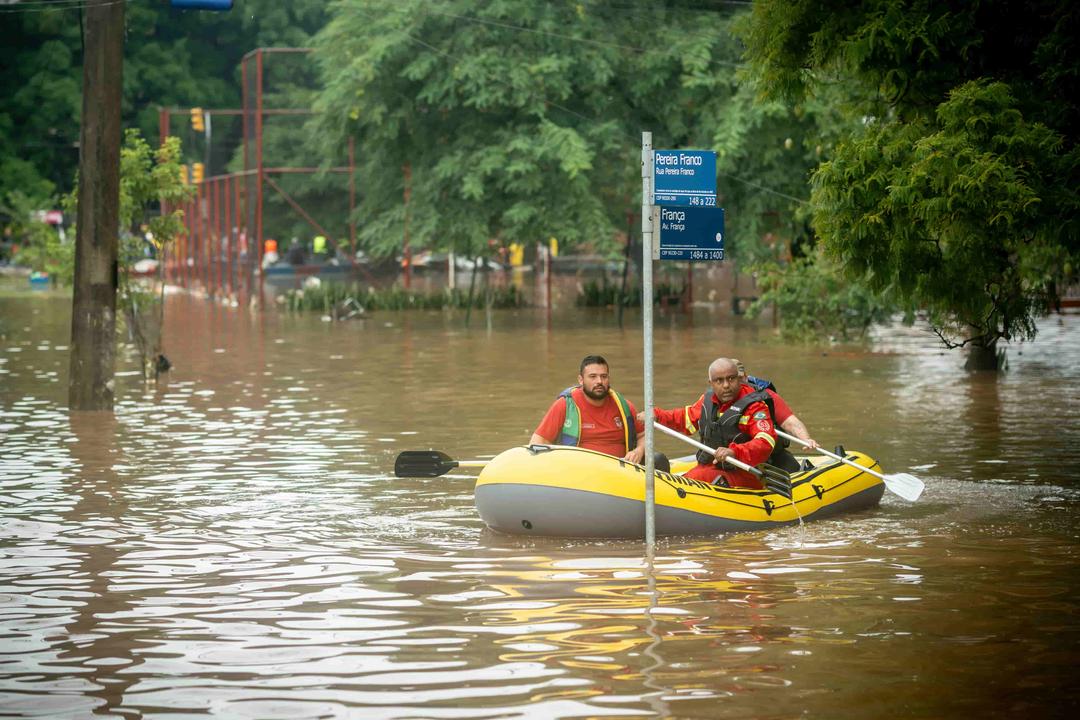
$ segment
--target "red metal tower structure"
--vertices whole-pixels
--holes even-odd
[[[326,229],[274,179],[289,174],[308,174],[323,173],[348,174],[349,187],[348,216],[350,256],[355,258],[356,249],[355,202],[355,146],[351,136],[348,143],[348,164],[326,168],[310,166],[267,166],[264,162],[264,121],[267,117],[312,115],[311,108],[264,108],[265,63],[268,56],[311,53],[311,48],[259,48],[246,54],[241,61],[242,107],[238,109],[162,108],[158,111],[161,142],[169,136],[171,116],[178,115],[198,117],[209,139],[213,117],[242,117],[243,170],[190,178],[197,188],[196,196],[183,207],[186,232],[179,240],[170,258],[166,261],[165,278],[187,288],[201,286],[209,295],[242,295],[262,297],[263,273],[261,269],[265,252],[264,193],[267,187],[277,193],[298,215],[321,235],[330,236]]]

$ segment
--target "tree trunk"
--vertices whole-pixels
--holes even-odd
[[[997,349],[997,343],[995,339],[989,346],[973,343],[968,346],[967,355],[965,363],[965,369],[973,371],[996,371],[1000,369],[999,359]]]
[[[83,99],[80,144],[80,156],[69,391],[70,410],[112,410],[114,372],[117,286],[118,281],[119,181],[120,170],[122,57],[125,3],[106,0],[94,0],[86,5],[84,40]]]
[[[628,278],[628,270],[631,259],[631,253],[634,214],[628,211],[627,216],[628,223],[627,228],[626,243],[623,262],[621,284],[618,299],[618,325],[621,330],[623,327],[623,315],[627,292]]]
[[[480,261],[480,257],[479,255],[475,258],[472,271],[467,299],[466,315],[465,320],[465,328],[469,327],[472,306],[474,294],[476,275],[477,274]]]

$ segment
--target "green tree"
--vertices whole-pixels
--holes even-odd
[[[834,263],[818,249],[785,265],[773,264],[762,265],[759,283],[761,294],[748,310],[751,315],[761,314],[767,306],[775,306],[781,316],[780,335],[785,341],[801,342],[818,341],[824,338],[839,342],[862,340],[872,325],[887,321],[895,310],[895,304],[873,292],[863,285],[846,281]]]
[[[997,339],[1034,337],[1036,317],[1055,305],[1064,286],[1075,281],[1080,245],[1077,130],[1080,113],[1079,9],[1066,0],[974,2],[960,1],[871,0],[850,8],[801,0],[763,0],[754,5],[752,20],[746,27],[747,57],[758,73],[765,96],[800,103],[838,85],[847,108],[863,118],[815,174],[811,203],[814,225],[829,255],[841,263],[849,277],[879,291],[891,291],[911,309],[927,309],[934,328],[950,347],[970,344],[969,367],[993,366]]]
[[[0,110],[0,199],[17,190],[31,197],[47,197],[68,188],[78,160],[79,116],[81,105],[81,46],[77,15],[50,9],[34,8],[41,11],[4,14],[4,42],[0,44],[0,97],[5,98]]]
[[[363,177],[362,238],[369,248],[388,255],[400,245],[404,216],[402,168],[411,167],[410,231],[418,244],[473,256],[488,253],[488,241],[532,243],[555,235],[562,246],[609,250],[625,222],[625,211],[640,207],[639,132],[652,129],[657,147],[709,146],[711,121],[723,99],[712,92],[718,87],[718,61],[738,58],[729,32],[730,6],[718,4],[707,12],[688,12],[685,3],[650,3],[621,7],[599,2],[453,1],[436,5],[415,0],[390,3],[341,0],[333,6],[334,18],[316,39],[324,81],[316,136],[337,150],[350,134],[358,139]],[[659,26],[665,29],[663,43],[654,34]]]
[[[158,106],[221,108],[239,107],[241,94],[240,61],[244,54],[260,46],[301,46],[326,20],[325,0],[245,0],[229,13],[190,12],[171,9],[167,3],[130,3],[125,12],[126,33],[124,54],[123,125],[139,129],[143,137],[158,137]],[[5,25],[4,43],[0,44],[0,94],[6,100],[0,110],[0,199],[16,188],[32,196],[69,193],[77,164],[81,98],[81,40],[78,3],[61,3],[48,7],[7,7],[1,12]],[[173,128],[173,135],[185,136],[185,147],[202,149],[189,125]],[[239,125],[231,130],[234,137],[215,138],[222,147],[239,144]],[[202,160],[202,154],[193,154],[190,159]]]
[[[118,307],[125,322],[126,332],[140,356],[144,374],[150,374],[155,368],[154,361],[161,353],[161,331],[164,311],[162,270],[164,265],[159,263],[157,283],[151,284],[133,277],[132,269],[141,258],[151,257],[163,260],[174,241],[184,231],[183,212],[178,207],[191,196],[194,190],[180,181],[180,144],[178,138],[170,137],[156,151],[145,141],[137,129],[129,129],[125,132],[120,161],[120,227]],[[66,209],[74,216],[78,197],[78,183],[76,179],[75,188],[65,200]],[[163,213],[153,211],[161,202],[173,210]],[[70,285],[70,274],[63,280]]]
[[[30,196],[20,191],[9,192],[5,202],[0,204],[0,212],[12,219],[8,226],[19,249],[12,259],[17,264],[29,268],[33,271],[48,274],[56,285],[66,277],[70,279],[73,267],[73,243],[63,242],[56,228],[38,217],[37,213],[44,208],[52,208],[55,199]]]
[[[813,233],[807,226],[810,216],[810,176],[820,163],[832,156],[838,139],[858,121],[846,113],[834,87],[826,88],[821,97],[808,98],[795,105],[778,99],[759,100],[760,86],[755,75],[745,67],[734,73],[725,73],[721,83],[727,98],[713,121],[712,146],[717,151],[719,200],[727,211],[727,236],[735,239],[738,259],[755,263],[775,263],[784,259],[789,248],[794,256],[801,256],[814,242]],[[749,12],[736,20],[736,28],[744,25]]]
[[[183,213],[178,207],[193,194],[193,189],[180,181],[180,142],[173,136],[154,152],[135,128],[126,132],[121,152],[120,225],[122,229],[119,256],[121,267],[117,304],[123,314],[128,334],[140,357],[144,376],[157,372],[157,358],[161,357],[164,304],[163,260],[178,236],[184,232]],[[136,279],[131,272],[138,260],[150,255],[159,260],[156,287]],[[174,210],[153,215],[149,210],[160,203]]]

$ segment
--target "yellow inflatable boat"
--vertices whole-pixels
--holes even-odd
[[[568,446],[534,446],[510,448],[487,463],[476,481],[475,504],[484,523],[495,531],[514,534],[571,537],[644,537],[645,468],[596,452]],[[881,478],[840,462],[817,457],[814,468],[792,474],[792,499],[764,490],[718,487],[679,476],[693,465],[692,460],[672,463],[672,473],[655,473],[656,534],[673,535],[709,534],[770,528],[877,506],[886,488]],[[846,457],[864,468],[881,471],[875,460],[861,453],[848,451]]]

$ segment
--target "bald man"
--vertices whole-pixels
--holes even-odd
[[[721,464],[725,458],[731,457],[753,466],[764,463],[777,445],[770,399],[767,393],[755,389],[741,382],[737,366],[730,358],[717,358],[707,368],[709,387],[694,404],[671,410],[653,408],[656,422],[687,435],[700,434],[701,442],[717,449],[711,454],[699,450],[697,456],[698,464],[684,475],[693,479],[734,487],[763,488],[761,481],[752,474]]]

